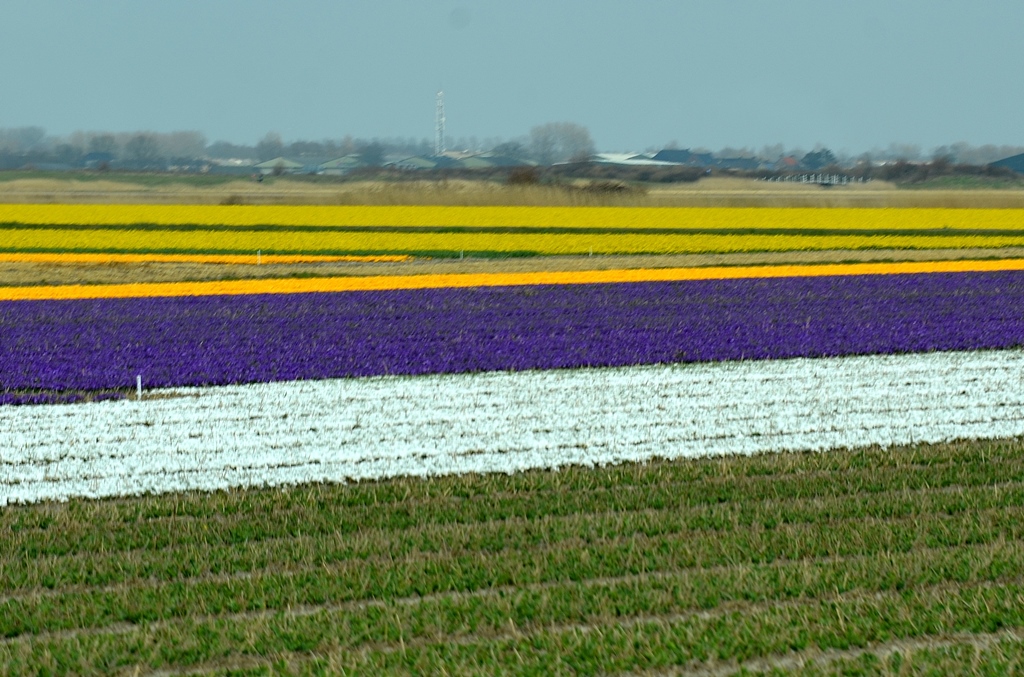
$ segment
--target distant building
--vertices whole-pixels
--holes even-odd
[[[660,151],[653,156],[653,160],[666,162],[674,164],[680,164],[693,167],[712,167],[717,165],[716,161],[711,153],[695,153],[687,149],[666,149]]]
[[[990,163],[989,166],[1007,168],[1015,172],[1024,174],[1024,154],[1020,154],[1013,156]]]
[[[680,163],[655,159],[652,155],[644,153],[599,153],[591,157],[591,161],[602,164],[610,164],[630,166],[669,166]]]
[[[789,156],[784,156],[774,163],[773,169],[780,171],[797,171],[800,167],[800,163],[798,159],[791,155]]]
[[[652,159],[669,163],[690,165],[693,161],[695,155],[688,149],[664,149],[656,153]]]
[[[762,163],[760,159],[756,158],[742,157],[734,157],[732,158],[720,158],[715,161],[715,166],[724,169],[732,169],[746,171],[754,171],[760,168]]]
[[[489,160],[491,159],[478,156],[471,156],[457,160],[459,161],[459,167],[469,169],[484,169],[496,166]]]
[[[64,171],[71,171],[76,168],[66,163],[35,162],[27,164],[22,168],[26,170],[59,172]]]
[[[350,154],[342,157],[327,161],[318,165],[317,170],[317,174],[330,175],[344,175],[361,166],[361,160],[359,154]]]
[[[395,161],[387,164],[386,166],[405,170],[426,170],[438,168],[437,158],[433,156],[422,156],[414,156]]]
[[[485,160],[490,166],[497,167],[512,167],[535,166],[536,162],[506,155],[494,154],[490,152],[486,152],[474,157]]]
[[[296,174],[301,172],[305,166],[303,163],[293,161],[283,157],[278,157],[273,159],[254,165],[254,169],[264,175],[277,174]]]
[[[97,169],[109,167],[109,165],[114,161],[114,155],[109,152],[90,152],[83,157],[83,166],[88,169]]]
[[[653,160],[666,163],[686,165],[691,167],[733,169],[750,171],[758,169],[762,164],[760,159],[743,157],[723,158],[716,158],[710,153],[695,153],[686,149],[666,149],[660,151],[653,156]]]
[[[508,167],[514,167],[532,165],[536,163],[508,156],[500,155],[489,151],[468,156],[459,159],[459,166],[470,169],[479,168]]]
[[[448,153],[444,155],[426,155],[414,156],[388,163],[386,166],[400,169],[411,170],[451,169],[466,168],[469,166],[480,168],[486,165],[480,162],[476,162],[471,165],[466,164],[466,158],[451,157]]]

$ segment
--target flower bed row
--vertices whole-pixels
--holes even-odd
[[[0,391],[89,391],[131,388],[140,374],[146,387],[262,382],[356,376],[515,370],[1002,348],[1024,344],[1024,272],[984,272],[531,286],[192,297],[18,301],[0,302]]]
[[[595,369],[331,380],[201,388],[155,393],[151,400],[63,407],[0,407],[0,504],[188,490],[463,473],[514,472],[528,469],[714,455],[935,442],[966,438],[1010,437],[1024,434],[1024,353],[1018,350]]]
[[[167,225],[254,226],[271,224],[283,226],[352,225],[377,226],[444,226],[548,228],[561,227],[725,228],[785,228],[789,229],[820,228],[882,230],[955,229],[1021,229],[1023,209],[870,208],[745,208],[723,207],[690,208],[626,207],[450,206],[296,206],[142,205],[0,204],[0,224],[71,225],[119,225],[144,224]]]

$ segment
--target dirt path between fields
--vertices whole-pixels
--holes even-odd
[[[676,255],[591,256],[558,256],[500,259],[416,259],[404,262],[378,263],[330,263],[255,265],[218,264],[147,263],[73,264],[0,263],[0,286],[75,284],[118,284],[140,282],[160,282],[305,277],[404,275],[463,273],[566,271],[721,266],[808,264],[848,262],[909,261],[1024,258],[1024,247],[993,249],[903,250],[848,250]]]

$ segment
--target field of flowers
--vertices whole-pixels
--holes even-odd
[[[915,249],[995,248],[1024,245],[1023,210],[969,209],[796,209],[693,208],[423,207],[256,207],[188,206],[0,205],[0,249],[9,253],[53,252],[246,255],[259,251],[280,255],[330,255],[501,256],[607,254],[654,254],[892,248]]]
[[[349,292],[568,285],[758,279],[910,274],[1007,272],[1024,270],[1024,259],[1001,259],[997,260],[963,260],[795,265],[709,266],[685,268],[656,268],[513,272],[394,274],[382,275],[354,275],[345,277],[269,278],[184,282],[135,282],[115,284],[98,284],[24,285],[0,287],[0,301],[99,299],[125,299]]]
[[[605,674],[631,672],[930,674],[1020,672],[1024,650],[1024,444],[1024,260],[371,277],[0,288],[0,673],[213,673]],[[716,251],[782,248],[1003,246],[1024,243],[1023,212],[1010,210],[917,210],[210,207],[0,205],[0,243],[11,257],[82,255],[149,261],[263,255],[301,256]]]
[[[13,503],[253,486],[372,480],[391,477],[503,472],[729,454],[750,454],[791,449],[818,450],[1024,435],[1024,351],[1008,350],[908,355],[730,362],[606,369],[573,369],[281,382],[208,389],[194,388],[147,391],[148,400],[45,407],[0,407],[0,426],[9,445],[0,465],[0,496]]]
[[[273,225],[285,227],[303,226],[318,227],[364,226],[416,228],[433,227],[564,229],[570,228],[701,229],[820,230],[824,229],[882,231],[955,229],[961,230],[1024,231],[1024,209],[833,208],[779,208],[535,207],[375,206],[267,206],[0,204],[0,224],[59,226],[173,226],[177,225],[250,227]]]
[[[1018,439],[807,454],[742,455],[544,471],[461,475],[242,491],[198,492],[0,508],[0,664],[6,674],[522,674],[604,675],[642,672],[680,674],[1018,675],[1024,650],[1024,540],[1024,447]],[[83,406],[129,408],[130,402]]]
[[[1013,271],[763,278],[600,284],[567,284],[390,290],[334,293],[255,294],[103,299],[0,301],[2,402],[37,402],[53,394],[63,401],[69,393],[130,389],[140,374],[149,387],[228,384],[325,378],[559,368],[1004,348],[1024,345],[1024,273]]]

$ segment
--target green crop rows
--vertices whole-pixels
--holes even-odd
[[[231,673],[588,674],[639,672],[782,674],[1010,674],[1024,667],[1024,440],[813,454],[784,454],[528,473],[178,495],[3,508],[0,517],[0,674]]]

